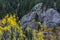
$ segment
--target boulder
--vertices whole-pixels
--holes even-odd
[[[43,24],[47,25],[47,27],[55,27],[56,25],[56,24],[60,23],[60,15],[55,9],[51,8],[49,9],[44,13],[43,18],[44,16],[43,20]]]
[[[40,3],[38,4],[32,8],[32,9],[29,13],[22,17],[21,22],[23,23],[22,26],[23,29],[27,27],[30,27],[32,29],[38,29],[35,27],[38,27],[38,24],[35,22],[37,22],[35,18],[36,18],[36,16],[38,21],[42,23],[42,25],[46,25],[46,27],[51,27],[52,28],[56,27],[56,25],[60,23],[60,14],[57,12],[58,11],[52,8],[47,9],[47,10],[42,12],[41,5],[42,7],[42,3]],[[33,23],[32,20],[35,19],[35,21]],[[39,17],[37,17],[37,16],[38,16]]]

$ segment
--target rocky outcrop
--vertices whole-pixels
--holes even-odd
[[[33,19],[35,18],[36,13],[35,12],[31,12],[27,14],[28,15],[23,16],[21,20],[23,23],[28,22],[29,22]]]
[[[51,8],[49,9],[45,12],[43,18],[44,16],[43,24],[46,24],[48,28],[49,27],[55,27],[56,25],[56,24],[60,23],[60,14],[55,10]]]
[[[42,3],[37,4],[36,6],[33,7],[32,9],[31,12],[29,12],[29,13],[22,17],[21,21],[24,23],[22,24],[22,28],[25,28],[25,27],[31,27],[31,29],[35,29],[35,28],[37,29],[36,27],[39,27],[37,26],[38,24],[36,23],[36,19],[35,18],[37,17],[37,19],[39,22],[42,22],[42,24],[45,24],[47,27],[56,27],[57,24],[60,23],[60,14],[55,10],[56,9],[50,8],[45,11],[42,12],[42,9],[41,9]],[[32,22],[33,19],[35,19],[35,22]],[[38,17],[37,16],[38,16]]]

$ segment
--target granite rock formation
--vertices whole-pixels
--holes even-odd
[[[29,13],[24,16],[23,16],[21,20],[23,24],[22,25],[23,30],[24,28],[29,27],[32,29],[36,29],[34,28],[38,29],[35,27],[38,27],[38,23],[37,25],[36,20],[39,22],[40,22],[48,27],[53,27],[51,28],[56,27],[56,25],[60,23],[60,14],[57,12],[58,11],[52,8],[47,9],[46,11],[44,10],[43,9],[43,13],[41,8],[42,4],[43,3],[38,3],[40,4],[35,5]],[[32,20],[35,19],[35,21],[33,23]]]

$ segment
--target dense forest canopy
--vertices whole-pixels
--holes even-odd
[[[48,7],[56,9],[59,13],[60,11],[60,0],[0,0],[0,19],[4,17],[7,13],[12,14],[16,13],[19,17],[20,18],[26,14],[31,10],[33,6],[41,2],[43,3],[42,10],[45,5],[47,10]],[[56,5],[53,4],[56,3]]]

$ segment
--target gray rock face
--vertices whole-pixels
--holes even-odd
[[[22,17],[21,21],[24,22],[30,21],[35,18],[36,14],[39,15],[40,15],[41,11],[41,9],[42,3],[40,3],[36,5],[31,9],[31,12],[30,12],[24,16]]]
[[[22,17],[21,22],[23,22],[22,27],[23,29],[27,27],[30,27],[32,29],[37,29],[38,25],[36,22],[32,22],[33,19],[35,19],[36,15],[40,15],[41,11],[41,9],[42,3],[40,3],[36,5],[31,9],[31,12],[30,12],[24,16]],[[37,18],[37,20],[38,20],[38,19]],[[36,26],[36,27],[35,28],[35,26]]]
[[[58,23],[60,23],[60,14],[55,10],[51,8],[49,9],[45,12],[43,18],[44,16],[43,23],[44,24],[48,25],[46,26],[49,27],[56,27],[54,26]]]
[[[22,25],[22,29],[26,29],[24,28],[29,27],[33,30],[34,29],[38,29],[38,24],[35,22],[27,22]]]
[[[42,11],[41,7],[42,3],[40,4],[38,4],[32,8],[31,12],[26,15],[22,17],[21,22],[23,22],[22,27],[22,28],[29,27],[32,29],[38,29],[35,27],[38,27],[38,24],[34,22],[36,22],[37,21],[33,22],[32,23],[33,18],[34,20],[37,14],[38,17],[37,20],[41,22],[43,23],[41,24],[44,24],[48,27],[55,27],[56,25],[56,24],[60,23],[60,15],[57,11],[52,8],[51,8],[47,10],[42,13],[41,9]]]
[[[28,22],[35,18],[36,13],[34,12],[30,12],[30,13],[22,17],[21,21],[24,22],[22,23]]]

